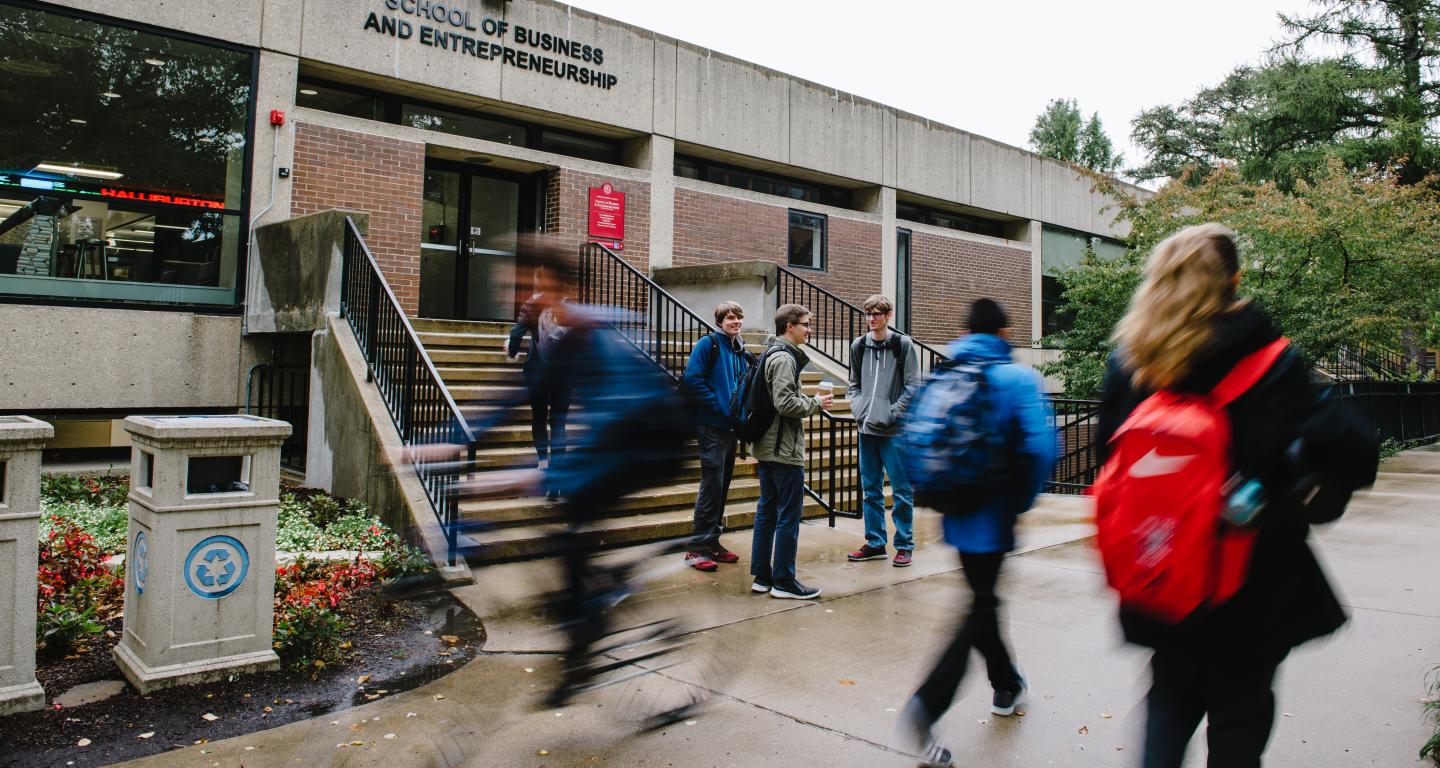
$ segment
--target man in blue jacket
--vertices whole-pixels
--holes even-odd
[[[700,485],[695,502],[692,544],[685,561],[697,570],[715,571],[718,563],[737,563],[739,556],[721,545],[720,536],[723,531],[724,511],[733,474],[736,452],[736,438],[731,410],[733,396],[752,361],[740,336],[743,325],[743,310],[737,302],[727,301],[715,307],[714,318],[721,332],[709,334],[698,341],[690,354],[684,375],[684,385],[696,405],[697,434],[701,467]]]
[[[989,680],[993,689],[992,714],[1010,716],[1023,704],[1028,685],[1016,667],[1000,633],[996,585],[1003,557],[1015,547],[1014,526],[1017,515],[1029,509],[1056,460],[1057,442],[1049,407],[1042,396],[1039,375],[1031,368],[1013,362],[1007,338],[1009,321],[1001,304],[985,297],[972,303],[967,319],[968,335],[952,343],[948,351],[952,359],[984,365],[997,424],[1012,425],[1005,442],[1010,446],[1009,469],[994,500],[979,510],[965,514],[946,514],[943,520],[945,540],[958,549],[963,571],[974,595],[971,610],[937,664],[903,710],[899,725],[900,746],[921,753],[927,766],[950,766],[950,752],[934,740],[930,727],[948,710],[964,674],[972,646],[985,658]]]

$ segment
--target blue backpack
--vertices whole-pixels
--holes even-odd
[[[929,378],[914,397],[902,427],[907,475],[913,486],[915,505],[934,508],[951,515],[964,515],[979,509],[989,501],[1006,478],[1006,438],[996,421],[993,392],[985,371],[991,364],[966,361],[946,361],[937,365]]]

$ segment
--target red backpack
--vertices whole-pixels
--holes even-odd
[[[1246,579],[1257,529],[1226,524],[1221,515],[1232,470],[1230,422],[1224,408],[1258,382],[1289,344],[1281,338],[1242,359],[1208,395],[1190,395],[1162,389],[1143,401],[1129,416],[1110,440],[1110,455],[1091,490],[1096,502],[1097,542],[1110,586],[1119,592],[1122,607],[1170,623],[1178,623],[1200,609],[1220,605],[1235,595]]]

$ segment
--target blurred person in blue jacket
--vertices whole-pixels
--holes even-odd
[[[985,297],[972,304],[967,315],[968,335],[952,343],[947,352],[953,360],[985,365],[985,375],[991,389],[991,407],[996,410],[994,423],[1014,425],[1014,432],[1006,437],[1010,450],[1009,471],[996,498],[978,510],[964,514],[946,514],[943,519],[944,539],[958,550],[964,576],[974,594],[970,611],[961,623],[955,637],[901,713],[897,736],[901,747],[921,754],[927,766],[951,766],[950,752],[935,741],[930,728],[950,706],[965,673],[972,647],[983,655],[993,693],[991,713],[1009,716],[1023,705],[1028,688],[1002,638],[998,612],[997,581],[1004,556],[1015,547],[1015,519],[1032,505],[1057,457],[1057,441],[1049,406],[1042,394],[1040,377],[1031,367],[1013,362],[1008,337],[1009,320],[1001,304]]]
[[[715,571],[718,563],[736,564],[740,557],[720,543],[724,520],[724,509],[733,475],[737,443],[735,424],[740,404],[732,401],[750,366],[754,364],[753,356],[746,351],[740,334],[743,327],[743,308],[736,302],[724,301],[715,308],[714,315],[718,332],[707,334],[696,343],[689,357],[683,379],[686,391],[695,405],[701,474],[694,510],[693,537],[685,562],[700,571]]]

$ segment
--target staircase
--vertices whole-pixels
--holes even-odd
[[[411,318],[411,324],[449,392],[467,418],[492,411],[498,401],[524,402],[523,353],[512,362],[500,351],[510,325],[502,323]],[[459,501],[457,521],[462,529],[474,529],[478,532],[462,536],[460,543],[472,563],[495,562],[547,554],[548,536],[562,521],[558,509],[540,497]],[[605,518],[591,528],[592,544],[611,546],[686,536],[691,532],[700,468],[698,457],[686,463],[674,484],[629,495]],[[476,434],[475,472],[535,466],[536,458],[531,437],[528,405],[514,405],[498,425]],[[725,512],[726,530],[751,526],[760,489],[754,459],[738,457]],[[662,356],[670,367],[682,367],[688,356],[688,339],[661,337],[657,345],[673,353]],[[853,449],[837,452],[836,481],[853,484],[859,455]],[[811,468],[828,468],[828,452],[817,450],[824,437],[810,434],[808,458]],[[802,373],[802,387],[814,395],[823,374],[808,369]],[[580,438],[582,402],[574,404],[569,432],[573,440]],[[828,512],[815,498],[805,497],[804,516],[822,517]],[[832,413],[849,414],[849,402],[837,397]],[[761,339],[747,334],[747,348],[759,354]],[[818,490],[829,482],[827,471]]]

